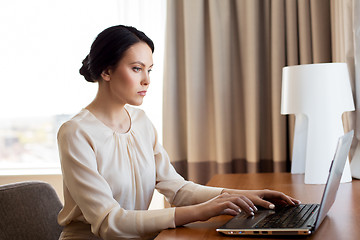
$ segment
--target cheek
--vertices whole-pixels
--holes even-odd
[[[123,84],[130,88],[133,87],[137,86],[137,82],[138,82],[135,74],[130,72],[125,72],[127,73],[124,73],[122,80],[123,78]]]
[[[113,86],[118,90],[123,91],[129,90],[134,87],[135,87],[136,83],[136,81],[134,81],[134,78],[131,73],[123,73],[118,75],[113,83],[113,84],[117,86]]]

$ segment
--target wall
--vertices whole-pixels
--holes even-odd
[[[62,179],[62,175],[60,174],[55,174],[47,175],[43,174],[45,175],[0,175],[0,185],[1,185],[18,182],[23,181],[29,181],[34,180],[43,181],[48,183],[53,186],[59,197],[62,202],[63,202],[63,192]]]

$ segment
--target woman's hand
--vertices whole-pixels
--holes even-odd
[[[275,208],[275,205],[294,205],[302,203],[298,200],[284,194],[284,193],[276,191],[270,190],[243,190],[229,189],[225,189],[221,192],[235,195],[239,195],[247,197],[252,203],[258,206],[260,206],[264,208],[271,209]]]
[[[175,210],[175,224],[178,226],[197,221],[206,221],[212,217],[225,214],[236,215],[242,211],[249,215],[253,215],[257,210],[255,205],[270,209],[276,208],[274,206],[279,204],[286,205],[293,205],[298,204],[301,202],[280,192],[268,190],[246,190],[224,189],[220,195],[203,203],[185,207],[177,207]]]
[[[197,221],[205,221],[215,216],[226,214],[232,215],[236,215],[243,210],[244,211],[249,214],[253,213],[255,205],[246,197],[241,195],[235,194],[223,193],[203,203],[198,204],[189,206],[181,207],[177,207],[175,210],[175,222],[176,226],[178,226]]]

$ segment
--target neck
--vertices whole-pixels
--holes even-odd
[[[122,132],[127,132],[130,127],[130,118],[125,108],[125,104],[115,102],[110,99],[105,94],[101,94],[99,90],[98,93],[94,100],[85,108],[93,114],[101,121],[106,125],[115,131]]]

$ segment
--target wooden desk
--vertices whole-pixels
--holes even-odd
[[[308,185],[304,184],[304,175],[293,175],[289,173],[258,173],[256,174],[220,174],[213,177],[207,185],[219,187],[243,189],[271,189],[281,191],[302,201],[302,203],[320,203],[324,185]],[[360,180],[353,180],[352,183],[342,183],[339,188],[336,200],[320,227],[315,233],[306,239],[327,240],[360,240]],[[216,232],[216,228],[222,225],[232,217],[230,216],[217,216],[205,222],[199,222],[188,224],[183,227],[179,227],[175,229],[170,229],[162,231],[156,238],[156,240],[164,240],[181,239],[185,240],[196,239],[238,239],[250,239],[254,240],[256,238],[236,237],[228,237]],[[282,237],[277,239],[294,239],[292,238],[286,238]]]

